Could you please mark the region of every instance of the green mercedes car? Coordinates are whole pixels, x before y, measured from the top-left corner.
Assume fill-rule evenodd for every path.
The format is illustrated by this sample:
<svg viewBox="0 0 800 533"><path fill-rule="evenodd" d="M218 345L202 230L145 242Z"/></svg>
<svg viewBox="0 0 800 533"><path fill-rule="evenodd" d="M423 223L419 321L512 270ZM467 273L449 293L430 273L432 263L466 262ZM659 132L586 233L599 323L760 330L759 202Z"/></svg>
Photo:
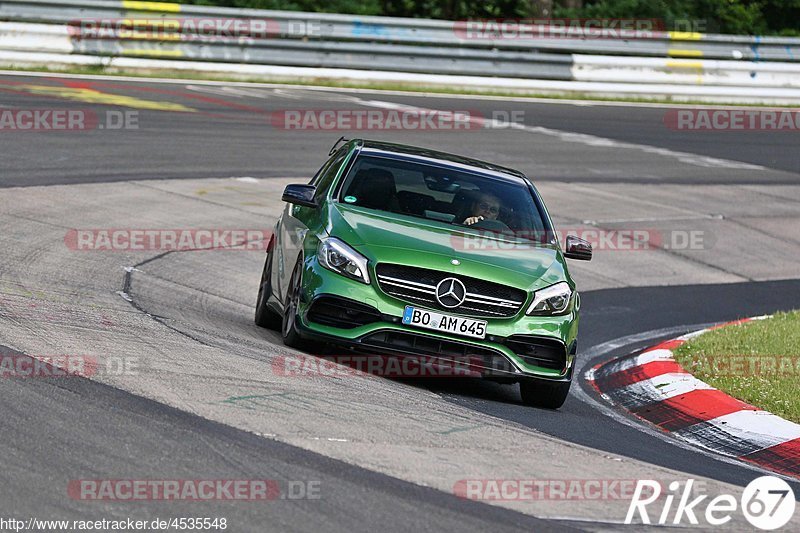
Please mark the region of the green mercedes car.
<svg viewBox="0 0 800 533"><path fill-rule="evenodd" d="M576 353L580 299L564 258L590 260L593 252L589 243L569 235L562 250L550 218L536 188L521 172L486 162L427 149L357 138L331 150L330 157L308 184L287 185L282 198L287 204L273 231L258 291L255 320L259 326L280 330L285 345L317 352L333 347L351 353L398 357L433 357L438 360L469 361L482 377L506 383L519 383L523 404L551 408L561 407L569 392Z"/></svg>

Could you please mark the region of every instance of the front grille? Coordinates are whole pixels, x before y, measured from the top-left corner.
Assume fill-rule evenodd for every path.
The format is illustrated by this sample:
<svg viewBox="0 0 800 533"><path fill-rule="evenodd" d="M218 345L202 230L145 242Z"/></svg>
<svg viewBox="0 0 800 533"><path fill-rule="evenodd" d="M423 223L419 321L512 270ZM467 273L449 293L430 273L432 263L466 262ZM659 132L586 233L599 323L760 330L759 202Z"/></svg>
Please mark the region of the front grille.
<svg viewBox="0 0 800 533"><path fill-rule="evenodd" d="M565 345L556 339L552 339L527 335L512 335L505 340L504 344L527 363L536 366L556 370L564 370L566 366L566 360L567 354Z"/></svg>
<svg viewBox="0 0 800 533"><path fill-rule="evenodd" d="M380 350L382 353L431 356L460 362L469 361L471 366L479 367L484 376L493 375L506 376L518 373L518 371L501 352L491 349L415 333L392 330L380 330L364 337L361 341L360 351Z"/></svg>
<svg viewBox="0 0 800 533"><path fill-rule="evenodd" d="M510 317L516 315L524 303L527 295L523 290L475 278L444 272L402 265L380 263L375 267L380 288L385 293L413 304L422 304L428 307L470 316L490 317ZM435 296L436 287L443 279L451 277L459 279L466 287L466 299L461 305L451 308L440 305Z"/></svg>
<svg viewBox="0 0 800 533"><path fill-rule="evenodd" d="M307 314L307 319L312 322L344 329L351 329L363 325L379 321L382 317L376 308L359 302L344 298L326 295L315 298Z"/></svg>

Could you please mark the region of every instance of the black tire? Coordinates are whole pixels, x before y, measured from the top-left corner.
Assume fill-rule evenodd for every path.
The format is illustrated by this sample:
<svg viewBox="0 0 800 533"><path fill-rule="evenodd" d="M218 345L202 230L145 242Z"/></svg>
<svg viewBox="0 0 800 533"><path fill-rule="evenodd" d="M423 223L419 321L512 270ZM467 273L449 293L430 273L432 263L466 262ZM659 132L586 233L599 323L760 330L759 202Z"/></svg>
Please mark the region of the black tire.
<svg viewBox="0 0 800 533"><path fill-rule="evenodd" d="M571 384L571 381L561 382L550 382L542 380L527 379L520 382L520 391L523 404L527 406L551 409L558 409L563 405L568 395Z"/></svg>
<svg viewBox="0 0 800 533"><path fill-rule="evenodd" d="M306 344L301 338L297 330L296 324L297 320L297 311L299 304L299 299L301 290L302 276L302 258L300 258L297 263L292 273L284 307L284 313L281 325L281 331L283 342L288 347L299 349L305 348Z"/></svg>
<svg viewBox="0 0 800 533"><path fill-rule="evenodd" d="M267 254L259 286L259 289L255 312L255 324L261 327L277 331L280 331L282 320L282 316L267 305L268 300L272 293L271 285L273 252L271 249Z"/></svg>

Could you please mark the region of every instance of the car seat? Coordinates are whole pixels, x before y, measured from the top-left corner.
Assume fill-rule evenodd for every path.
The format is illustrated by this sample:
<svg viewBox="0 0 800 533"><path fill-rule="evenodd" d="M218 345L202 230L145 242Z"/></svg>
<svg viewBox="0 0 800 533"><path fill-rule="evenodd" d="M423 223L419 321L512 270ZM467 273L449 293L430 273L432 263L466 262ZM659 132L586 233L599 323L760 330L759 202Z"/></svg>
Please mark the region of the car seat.
<svg viewBox="0 0 800 533"><path fill-rule="evenodd" d="M389 170L378 168L372 168L359 170L355 176L352 184L349 189L348 195L356 196L356 205L376 209L393 211L397 210L396 188L393 174Z"/></svg>

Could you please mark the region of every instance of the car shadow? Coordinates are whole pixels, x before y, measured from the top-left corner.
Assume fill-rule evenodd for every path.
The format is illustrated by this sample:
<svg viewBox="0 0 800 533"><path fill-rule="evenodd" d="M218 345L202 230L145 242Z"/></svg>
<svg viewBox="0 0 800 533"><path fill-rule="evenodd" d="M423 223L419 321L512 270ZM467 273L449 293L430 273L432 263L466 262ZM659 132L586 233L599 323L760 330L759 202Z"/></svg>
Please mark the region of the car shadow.
<svg viewBox="0 0 800 533"><path fill-rule="evenodd" d="M516 383L501 383L481 377L476 377L476 373L452 372L452 366L444 369L450 371L449 375L443 377L434 373L420 377L416 375L411 377L385 371L392 365L377 365L378 372L364 372L375 376L400 383L447 397L455 397L486 402L494 402L523 406L520 396L519 388ZM340 351L325 350L318 353L309 353L316 357L336 360L340 364L344 364L356 371L365 371L364 359L358 357L371 358L379 357L384 361L393 357L384 355L361 355L354 353L342 356Z"/></svg>
<svg viewBox="0 0 800 533"><path fill-rule="evenodd" d="M420 389L424 389L437 394L462 396L478 400L492 401L522 405L517 384L503 384L480 378L458 377L432 377L430 378L388 378Z"/></svg>

